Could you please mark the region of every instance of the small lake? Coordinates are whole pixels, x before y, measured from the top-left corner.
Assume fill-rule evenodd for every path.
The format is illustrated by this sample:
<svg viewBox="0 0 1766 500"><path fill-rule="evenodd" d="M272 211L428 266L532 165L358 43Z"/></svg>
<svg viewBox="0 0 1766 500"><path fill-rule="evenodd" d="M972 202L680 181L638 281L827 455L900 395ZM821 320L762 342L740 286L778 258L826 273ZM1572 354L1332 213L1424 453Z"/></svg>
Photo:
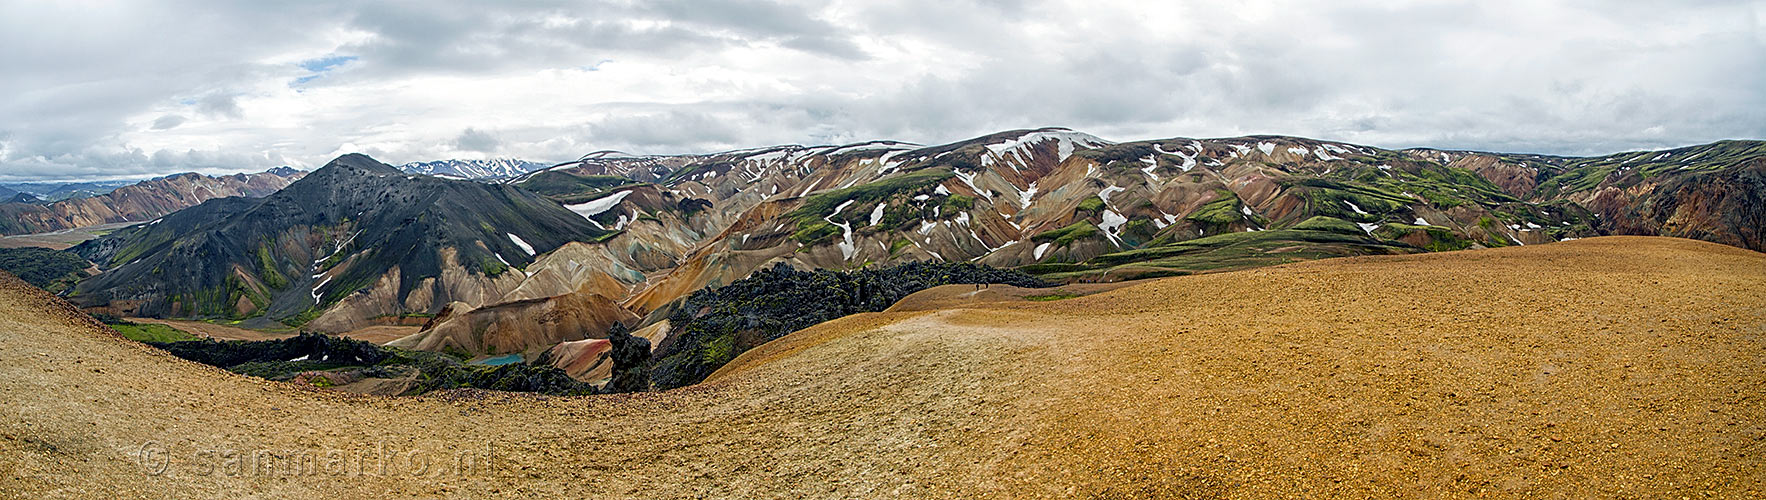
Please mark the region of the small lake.
<svg viewBox="0 0 1766 500"><path fill-rule="evenodd" d="M507 355L496 356L472 362L472 364L495 366L505 365L524 362L524 360L521 354L505 354Z"/></svg>

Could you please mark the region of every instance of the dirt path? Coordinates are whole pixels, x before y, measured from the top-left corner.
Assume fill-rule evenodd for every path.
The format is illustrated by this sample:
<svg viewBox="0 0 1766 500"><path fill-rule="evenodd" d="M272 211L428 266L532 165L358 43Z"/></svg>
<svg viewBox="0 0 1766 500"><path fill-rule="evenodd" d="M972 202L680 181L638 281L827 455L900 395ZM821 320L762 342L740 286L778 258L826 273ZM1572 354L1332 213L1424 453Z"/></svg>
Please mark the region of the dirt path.
<svg viewBox="0 0 1766 500"><path fill-rule="evenodd" d="M1659 238L1602 238L1547 245L1415 256L1339 259L1248 271L1166 279L1084 297L1048 302L990 302L972 308L856 315L807 329L745 354L698 387L629 396L554 398L478 393L390 399L316 390L253 379L185 362L115 337L10 278L0 279L0 444L0 491L23 497L810 497L1144 498L1149 497L1761 497L1766 484L1766 255L1707 243ZM462 467L455 457L490 457Z"/></svg>

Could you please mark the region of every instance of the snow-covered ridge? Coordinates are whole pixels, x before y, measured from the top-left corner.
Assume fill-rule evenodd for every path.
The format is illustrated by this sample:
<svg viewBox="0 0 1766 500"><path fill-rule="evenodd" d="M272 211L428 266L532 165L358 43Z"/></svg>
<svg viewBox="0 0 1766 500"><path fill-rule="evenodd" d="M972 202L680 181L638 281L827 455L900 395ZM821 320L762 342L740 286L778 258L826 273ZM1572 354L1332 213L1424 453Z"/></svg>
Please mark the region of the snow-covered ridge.
<svg viewBox="0 0 1766 500"><path fill-rule="evenodd" d="M1066 129L1053 128L1033 131L1005 141L985 146L988 151L980 160L982 166L989 166L996 162L1002 161L1015 156L1019 164L1028 163L1033 148L1046 141L1057 141L1057 162L1064 161L1077 150L1107 146L1115 143L1084 133Z"/></svg>
<svg viewBox="0 0 1766 500"><path fill-rule="evenodd" d="M493 180L513 178L548 167L550 165L523 160L502 158L502 159L468 160L455 159L424 162L414 162L405 164L398 167L401 171L412 174L479 180Z"/></svg>

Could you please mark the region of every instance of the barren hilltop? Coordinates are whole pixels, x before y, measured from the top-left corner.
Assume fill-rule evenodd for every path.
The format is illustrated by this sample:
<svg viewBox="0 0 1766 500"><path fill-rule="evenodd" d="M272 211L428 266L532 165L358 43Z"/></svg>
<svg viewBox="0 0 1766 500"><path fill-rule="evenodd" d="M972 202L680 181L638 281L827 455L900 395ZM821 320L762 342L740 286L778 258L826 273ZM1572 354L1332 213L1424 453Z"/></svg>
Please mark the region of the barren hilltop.
<svg viewBox="0 0 1766 500"><path fill-rule="evenodd" d="M1761 446L1766 374L1766 255L1723 245L1659 237L1605 237L1546 245L1415 255L1335 259L1253 270L1162 279L1076 298L1038 302L947 287L922 292L930 310L861 314L818 325L749 351L698 386L664 392L565 398L462 391L412 398L366 397L262 380L184 361L112 334L60 300L8 276L0 279L0 472L0 491L19 498L62 497L896 497L1076 498L1348 496L1649 497L1758 497L1766 492Z"/></svg>

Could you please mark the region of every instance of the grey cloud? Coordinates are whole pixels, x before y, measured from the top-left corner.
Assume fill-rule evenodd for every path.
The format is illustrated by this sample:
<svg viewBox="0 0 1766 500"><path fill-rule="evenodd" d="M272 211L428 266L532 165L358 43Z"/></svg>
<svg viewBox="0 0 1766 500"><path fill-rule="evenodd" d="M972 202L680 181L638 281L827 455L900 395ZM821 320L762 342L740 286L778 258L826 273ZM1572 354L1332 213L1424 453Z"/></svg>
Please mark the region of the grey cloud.
<svg viewBox="0 0 1766 500"><path fill-rule="evenodd" d="M150 127L154 130L164 130L174 128L185 122L187 118L181 115L167 114L169 115L163 115L156 119Z"/></svg>
<svg viewBox="0 0 1766 500"><path fill-rule="evenodd" d="M321 164L343 144L406 162L471 150L557 161L605 147L640 152L692 152L780 143L885 139L938 144L1016 127L1067 126L1114 139L1283 133L1393 147L1426 146L1579 154L1682 145L1719 139L1766 137L1766 71L1766 50L1757 2L1700 0L1616 4L1592 0L1399 3L1372 1L1160 5L1106 2L909 0L828 5L757 0L631 1L559 1L422 4L340 2L116 4L98 11L60 2L0 2L1 81L0 179L142 176L176 171ZM444 102L390 104L371 97L439 78L487 82L610 60L657 69L656 82L688 81L705 95L622 96L617 103L586 90L577 101L520 103L523 94L556 95L555 88L510 88L500 96L463 95ZM348 107L290 116L249 116L243 109L311 74L288 61L334 54L358 59L294 90L343 98ZM743 66L766 55L814 61L797 67L754 69ZM180 140L216 119L225 119L225 133ZM525 108L502 111L484 103L509 96ZM580 114L570 126L535 109ZM183 142L221 143L220 150L193 150ZM1144 12L1178 8L1156 21Z"/></svg>
<svg viewBox="0 0 1766 500"><path fill-rule="evenodd" d="M243 118L244 114L237 102L237 96L223 93L215 93L202 97L196 104L196 109L200 112L207 115L237 119Z"/></svg>
<svg viewBox="0 0 1766 500"><path fill-rule="evenodd" d="M472 128L466 128L454 141L454 145L459 149L467 151L486 152L486 153L495 152L501 142L498 138L486 132Z"/></svg>

